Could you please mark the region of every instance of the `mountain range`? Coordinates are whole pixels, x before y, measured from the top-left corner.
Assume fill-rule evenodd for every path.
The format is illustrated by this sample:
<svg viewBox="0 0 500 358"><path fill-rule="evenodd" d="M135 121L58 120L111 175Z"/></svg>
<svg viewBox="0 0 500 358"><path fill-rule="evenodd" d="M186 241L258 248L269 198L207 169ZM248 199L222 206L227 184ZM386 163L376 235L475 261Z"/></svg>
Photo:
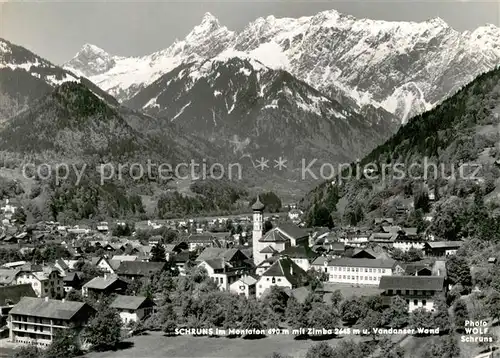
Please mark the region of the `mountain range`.
<svg viewBox="0 0 500 358"><path fill-rule="evenodd" d="M481 26L474 31L458 32L438 17L424 22L390 22L355 18L332 10L319 13L315 16L296 18L276 18L272 16L260 18L249 24L238 34L221 25L213 15L207 13L199 24L182 40L177 40L168 48L143 57L125 57L112 55L94 45L85 45L75 57L65 64L65 68L85 76L121 101L126 101L167 73L183 63L212 58L224 52L243 53L274 69L283 69L340 102L359 107L372 106L377 110L390 112L404 123L412 116L432 108L480 74L496 67L500 58L500 29L492 25Z"/></svg>
<svg viewBox="0 0 500 358"><path fill-rule="evenodd" d="M305 196L301 204L310 213L324 206L338 217L353 225L378 217L398 217L401 208L414 212L421 208L420 216L427 215L438 217L440 221L432 224L441 238L456 239L460 230L467 230L466 225L455 217L473 203L482 203L483 199L490 214L497 217L493 220L498 221L500 202L500 85L500 68L481 75L458 92L433 109L413 118L393 136L351 167L351 177L344 171L343 178L325 181ZM431 200L434 211L429 213ZM366 174L365 168L371 168L370 174ZM468 219L474 216L464 214ZM405 214L402 219L408 219Z"/></svg>

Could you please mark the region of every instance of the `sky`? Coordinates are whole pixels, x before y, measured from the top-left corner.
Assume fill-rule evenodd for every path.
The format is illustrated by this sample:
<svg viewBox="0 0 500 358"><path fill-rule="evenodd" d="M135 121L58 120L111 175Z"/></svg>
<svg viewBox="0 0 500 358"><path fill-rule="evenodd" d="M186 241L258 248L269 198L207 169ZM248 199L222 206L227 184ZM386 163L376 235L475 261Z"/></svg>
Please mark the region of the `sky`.
<svg viewBox="0 0 500 358"><path fill-rule="evenodd" d="M492 0L487 2L474 0L453 0L431 1L392 0L382 1L371 0L331 1L326 0L319 2L290 0L272 1L244 1L240 0L198 1L145 1L89 0L85 1L69 0L52 1L42 0L34 1L0 0L0 37L27 48L39 55L57 64L61 64L71 59L85 43L95 44L113 55L132 56L146 55L169 46L176 38L183 39L193 27L200 23L204 13L209 12L219 19L220 23L234 31L240 31L250 22L261 16L291 17L310 16L322 11L332 9L361 18L367 18L394 21L423 21L435 17L441 17L451 26L460 31L471 30L488 23L500 26L500 0Z"/></svg>

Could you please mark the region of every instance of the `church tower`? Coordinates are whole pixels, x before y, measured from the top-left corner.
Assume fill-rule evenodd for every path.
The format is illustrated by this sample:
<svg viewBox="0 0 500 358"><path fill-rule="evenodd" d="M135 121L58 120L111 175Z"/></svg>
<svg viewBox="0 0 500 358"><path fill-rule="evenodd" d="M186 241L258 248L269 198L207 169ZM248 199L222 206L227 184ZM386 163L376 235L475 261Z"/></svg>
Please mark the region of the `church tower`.
<svg viewBox="0 0 500 358"><path fill-rule="evenodd" d="M260 254L261 247L259 241L262 237L263 227L263 213L265 206L260 200L258 195L256 202L252 205L253 215L253 230L252 234L253 252L253 261L256 266L263 261L262 254Z"/></svg>

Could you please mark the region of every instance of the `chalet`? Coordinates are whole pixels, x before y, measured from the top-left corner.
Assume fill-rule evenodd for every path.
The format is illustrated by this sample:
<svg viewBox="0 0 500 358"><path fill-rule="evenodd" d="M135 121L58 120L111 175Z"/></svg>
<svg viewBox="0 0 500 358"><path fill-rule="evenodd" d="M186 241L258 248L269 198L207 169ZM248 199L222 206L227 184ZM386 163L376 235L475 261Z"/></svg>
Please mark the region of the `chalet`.
<svg viewBox="0 0 500 358"><path fill-rule="evenodd" d="M229 286L243 276L249 273L252 267L252 265L248 257L239 250L237 249L229 249L207 248L197 257L196 262L199 262L199 267L204 267L210 277L218 283L219 289L226 291L229 290Z"/></svg>
<svg viewBox="0 0 500 358"><path fill-rule="evenodd" d="M128 324L137 322L142 320L146 318L152 314L156 305L152 300L143 296L135 296L117 295L113 301L111 302L110 307L116 310L119 314L124 324Z"/></svg>
<svg viewBox="0 0 500 358"><path fill-rule="evenodd" d="M265 291L270 289L272 286L276 286L293 289L305 285L307 281L307 275L305 271L296 264L289 258L280 258L266 271L261 276L257 283L256 293L256 297L259 298L263 295Z"/></svg>
<svg viewBox="0 0 500 358"><path fill-rule="evenodd" d="M73 289L78 291L81 290L83 283L83 274L80 272L69 272L64 276L63 280L64 290L66 293Z"/></svg>
<svg viewBox="0 0 500 358"><path fill-rule="evenodd" d="M103 272L112 274L116 274L116 270L120 264L122 262L116 261L111 261L104 257L100 257L98 258L93 258L92 264L102 271Z"/></svg>
<svg viewBox="0 0 500 358"><path fill-rule="evenodd" d="M229 287L229 291L239 295L243 295L247 298L254 297L256 296L256 284L258 279L250 275L245 275L236 281L232 283Z"/></svg>
<svg viewBox="0 0 500 358"><path fill-rule="evenodd" d="M461 241L427 241L424 246L424 251L427 256L438 257L444 257L456 254L457 250L462 246L463 242Z"/></svg>
<svg viewBox="0 0 500 358"><path fill-rule="evenodd" d="M104 277L96 277L82 286L82 295L85 297L91 296L98 297L102 295L107 296L113 294L117 294L124 293L127 287L127 283L119 278L115 276L109 276L105 275Z"/></svg>
<svg viewBox="0 0 500 358"><path fill-rule="evenodd" d="M445 278L442 276L383 276L380 281L379 288L383 291L382 295L384 304L390 305L394 296L399 296L407 301L409 313L418 308L422 308L428 311L434 311L434 304L435 296L446 292Z"/></svg>
<svg viewBox="0 0 500 358"><path fill-rule="evenodd" d="M393 247L401 250L405 252L412 248L420 250L423 250L425 242L421 236L417 234L417 228L403 228L398 231L397 235L393 242Z"/></svg>
<svg viewBox="0 0 500 358"><path fill-rule="evenodd" d="M71 328L77 332L77 339L75 343L77 346L81 346L80 333L88 321L96 312L92 307L85 303L80 302L52 300L40 298L24 297L9 312L10 332L9 338L11 342L16 343L34 345L44 348L51 345L56 329L66 329Z"/></svg>
<svg viewBox="0 0 500 358"><path fill-rule="evenodd" d="M121 263L116 272L121 277L134 280L135 279L140 279L146 277L150 277L155 274L159 273L166 269L166 262L153 262L131 261L125 261Z"/></svg>
<svg viewBox="0 0 500 358"><path fill-rule="evenodd" d="M191 261L191 256L190 251L186 250L178 253L174 255L169 256L169 260L168 261L178 270L180 275L185 275L185 273Z"/></svg>
<svg viewBox="0 0 500 358"><path fill-rule="evenodd" d="M378 285L382 276L387 275L392 275L396 262L391 259L384 260L380 259L339 258L331 259L319 258L313 263L312 267L317 270L327 273L329 276L329 282L357 285Z"/></svg>

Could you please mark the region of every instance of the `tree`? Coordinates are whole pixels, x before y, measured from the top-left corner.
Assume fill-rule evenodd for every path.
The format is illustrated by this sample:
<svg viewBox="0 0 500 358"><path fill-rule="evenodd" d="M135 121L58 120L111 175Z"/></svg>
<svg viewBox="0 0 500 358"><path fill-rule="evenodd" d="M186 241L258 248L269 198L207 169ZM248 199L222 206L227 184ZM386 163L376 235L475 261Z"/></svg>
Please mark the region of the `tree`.
<svg viewBox="0 0 500 358"><path fill-rule="evenodd" d="M403 327L408 324L409 319L408 306L405 300L398 296L396 296L392 301L392 302L388 309L384 311L383 318L385 324L395 328L399 328Z"/></svg>
<svg viewBox="0 0 500 358"><path fill-rule="evenodd" d="M500 319L500 294L497 290L493 290L487 298L486 300L486 304L488 311L490 314L493 320L498 319Z"/></svg>
<svg viewBox="0 0 500 358"><path fill-rule="evenodd" d="M116 311L110 308L103 303L100 303L97 311L97 315L91 320L86 328L85 336L92 345L95 350L102 351L114 349L117 347L121 340L121 332L122 322L120 317Z"/></svg>
<svg viewBox="0 0 500 358"><path fill-rule="evenodd" d="M339 324L339 319L338 315L334 314L333 310L329 309L325 304L316 304L308 314L308 323L307 327L312 327L328 329L333 329Z"/></svg>
<svg viewBox="0 0 500 358"><path fill-rule="evenodd" d="M296 329L306 327L308 322L305 310L303 309L303 305L297 301L295 297L291 296L287 302L287 306L285 312L285 316L286 320L290 326Z"/></svg>
<svg viewBox="0 0 500 358"><path fill-rule="evenodd" d="M322 206L318 208L313 210L311 226L327 227L331 229L334 225L332 217L330 212L326 207Z"/></svg>
<svg viewBox="0 0 500 358"><path fill-rule="evenodd" d="M432 329L433 327L433 321L431 313L426 310L423 308L419 308L417 309L416 309L410 313L410 325L412 329L424 328L425 329Z"/></svg>
<svg viewBox="0 0 500 358"><path fill-rule="evenodd" d="M377 328L381 327L383 322L381 313L376 311L369 311L367 315L362 319L361 324L362 329L367 330L372 336L373 340L375 340L377 336L377 331L373 328Z"/></svg>
<svg viewBox="0 0 500 358"><path fill-rule="evenodd" d="M18 349L15 350L17 351L13 354L12 358L39 358L43 356L42 352L37 346L33 345L28 345L26 346L22 346Z"/></svg>
<svg viewBox="0 0 500 358"><path fill-rule="evenodd" d="M447 304L445 299L442 295L435 298L434 306L436 307L436 311L433 313L432 317L434 324L434 328L439 328L441 332L448 332L451 328L451 322Z"/></svg>
<svg viewBox="0 0 500 358"><path fill-rule="evenodd" d="M338 289L332 293L330 300L333 308L338 309L343 299L342 292Z"/></svg>
<svg viewBox="0 0 500 358"><path fill-rule="evenodd" d="M335 357L335 353L333 347L328 344L324 342L321 342L314 345L309 348L306 354L306 358L330 358Z"/></svg>
<svg viewBox="0 0 500 358"><path fill-rule="evenodd" d="M273 228L273 225L271 221L267 220L265 222L264 220L263 227L263 234L267 233L269 231Z"/></svg>
<svg viewBox="0 0 500 358"><path fill-rule="evenodd" d="M252 299L247 301L243 313L241 324L241 330L260 330L264 328L262 322L262 320L259 314L260 310L259 311L258 303Z"/></svg>
<svg viewBox="0 0 500 358"><path fill-rule="evenodd" d="M453 307L454 317L454 323L457 330L461 331L464 329L466 320L469 320L469 315L467 305L464 300L460 299L455 302L455 303Z"/></svg>
<svg viewBox="0 0 500 358"><path fill-rule="evenodd" d="M450 334L439 338L438 340L433 342L423 354L423 358L456 358L461 356L460 348L458 344L457 340L453 334Z"/></svg>
<svg viewBox="0 0 500 358"><path fill-rule="evenodd" d="M263 305L268 308L273 312L277 313L280 317L284 316L287 305L287 300L288 302L289 296L285 292L283 288L278 286L272 286L269 292L263 300Z"/></svg>
<svg viewBox="0 0 500 358"><path fill-rule="evenodd" d="M81 292L77 290L71 289L66 295L66 300L71 301L80 302L84 302L83 296L82 296Z"/></svg>
<svg viewBox="0 0 500 358"><path fill-rule="evenodd" d="M394 344L390 339L386 338L384 338L380 343L380 357L383 358L404 358L405 352L405 350L398 344Z"/></svg>
<svg viewBox="0 0 500 358"><path fill-rule="evenodd" d="M461 284L463 288L462 294L471 292L472 287L472 278L469 265L465 259L465 258L457 256L452 256L446 263L448 278L452 284Z"/></svg>
<svg viewBox="0 0 500 358"><path fill-rule="evenodd" d="M76 333L71 329L61 329L56 333L52 342L49 346L45 352L45 356L51 358L71 358L79 355L80 351L76 343Z"/></svg>
<svg viewBox="0 0 500 358"><path fill-rule="evenodd" d="M408 262L413 262L422 260L423 256L423 255L422 251L417 249L413 247L411 247L406 253L405 257L405 261Z"/></svg>
<svg viewBox="0 0 500 358"><path fill-rule="evenodd" d="M160 243L158 243L152 247L151 252L151 261L154 262L165 262L166 260L166 255L164 246Z"/></svg>
<svg viewBox="0 0 500 358"><path fill-rule="evenodd" d="M352 297L347 299L341 304L340 309L340 313L343 321L351 325L356 323L361 318L365 315L367 310L365 305L363 301L359 298L355 297Z"/></svg>
<svg viewBox="0 0 500 358"><path fill-rule="evenodd" d="M20 225L24 225L26 223L27 217L25 210L21 207L16 209L12 216L12 220L16 222L16 224Z"/></svg>

